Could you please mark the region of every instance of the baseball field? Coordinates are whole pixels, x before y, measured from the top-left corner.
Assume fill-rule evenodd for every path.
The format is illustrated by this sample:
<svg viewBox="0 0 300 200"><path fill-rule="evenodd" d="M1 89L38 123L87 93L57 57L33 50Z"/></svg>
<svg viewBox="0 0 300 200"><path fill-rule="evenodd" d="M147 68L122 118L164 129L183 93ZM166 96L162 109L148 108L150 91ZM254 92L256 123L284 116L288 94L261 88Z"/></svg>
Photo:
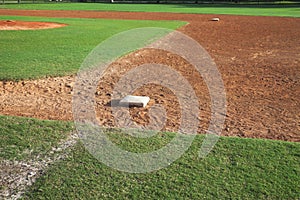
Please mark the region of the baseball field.
<svg viewBox="0 0 300 200"><path fill-rule="evenodd" d="M299 199L300 171L300 31L300 8L296 6L229 6L130 4L100 4L59 3L55 4L0 4L0 114L1 172L0 191L1 198L49 199L142 199L288 199ZM89 153L78 138L73 122L72 103L76 74L85 58L100 43L116 34L132 29L147 27L165 28L178 31L188 36L200 44L209 54L215 63L222 78L226 94L226 113L220 139L207 157L199 159L197 154L210 123L211 115L211 98L208 87L203 79L186 60L177 55L159 50L146 48L131 52L111 64L110 71L101 78L95 96L95 115L101 126L109 127L108 136L114 143L131 152L146 152L161 148L170 142L180 127L180 104L172 91L159 85L149 84L135 90L134 95L145 95L150 97L149 105L144 108L130 108L130 113L133 121L142 126L148 124L150 107L158 104L164 107L167 114L165 124L158 134L148 139L131 137L118 131L110 105L113 88L126 72L146 63L155 63L167 65L174 69L188 81L197 96L200 109L199 114L198 134L187 152L168 167L154 172L142 174L134 174L118 171L100 162ZM220 21L210 21L217 17Z"/></svg>

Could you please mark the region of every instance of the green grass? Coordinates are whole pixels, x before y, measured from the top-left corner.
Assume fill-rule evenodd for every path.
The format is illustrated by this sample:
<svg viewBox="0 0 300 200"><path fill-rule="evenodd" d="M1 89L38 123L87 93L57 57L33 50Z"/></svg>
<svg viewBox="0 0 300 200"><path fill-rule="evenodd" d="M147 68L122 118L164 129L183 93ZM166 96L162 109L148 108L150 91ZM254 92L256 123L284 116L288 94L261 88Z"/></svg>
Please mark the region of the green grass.
<svg viewBox="0 0 300 200"><path fill-rule="evenodd" d="M300 171L300 143L265 140L222 137L208 157L202 160L198 160L198 151L204 136L197 136L191 148L178 160L169 167L155 172L144 174L131 174L114 170L99 162L86 152L79 142L71 154L66 160L56 163L43 177L39 178L35 184L26 194L26 199L62 199L66 198L71 199L299 199ZM162 133L148 141L125 139L120 134L114 133L114 140L121 141L122 146L137 152L141 149L149 151L153 149L153 146L159 147L164 145L173 135L168 133Z"/></svg>
<svg viewBox="0 0 300 200"><path fill-rule="evenodd" d="M198 151L204 138L202 135L197 135L190 149L183 156L168 167L154 172L142 174L132 174L118 171L108 167L97 160L88 153L80 142L75 145L67 158L52 165L46 172L28 191L25 195L25 199L83 199L197 199L299 199L300 171L300 143L267 140L221 137L212 152L204 159L198 160ZM0 159L19 160L25 160L32 155L45 153L68 135L73 128L72 124L67 122L47 121L17 117L0 116L1 155ZM109 138L120 147L133 152L149 152L164 146L176 135L173 133L160 133L149 139L136 138L122 135L115 129L109 129Z"/></svg>
<svg viewBox="0 0 300 200"><path fill-rule="evenodd" d="M26 17L4 16L0 16L0 20L20 20L56 22L68 24L68 26L62 28L42 30L10 31L0 31L0 61L0 80L15 80L40 78L48 76L62 76L76 73L84 59L90 52L95 47L101 42L115 34L120 32L135 28L146 27L161 27L171 29L175 29L185 24L185 22L175 21L161 21L115 20L94 19L54 18Z"/></svg>
<svg viewBox="0 0 300 200"><path fill-rule="evenodd" d="M61 3L56 4L19 4L21 5L14 4L0 5L0 9L2 8L17 9L25 9L48 10L86 10L109 11L128 11L151 12L168 12L181 13L216 14L222 14L243 15L266 16L275 16L296 17L300 17L300 8L299 4L293 5L294 4L276 5L251 5L217 4L116 4L94 3Z"/></svg>
<svg viewBox="0 0 300 200"><path fill-rule="evenodd" d="M59 142L67 137L73 129L73 125L69 122L55 121L45 121L27 118L4 116L0 116L0 160L6 159L7 160L23 160L31 157L38 154L42 154L48 151Z"/></svg>

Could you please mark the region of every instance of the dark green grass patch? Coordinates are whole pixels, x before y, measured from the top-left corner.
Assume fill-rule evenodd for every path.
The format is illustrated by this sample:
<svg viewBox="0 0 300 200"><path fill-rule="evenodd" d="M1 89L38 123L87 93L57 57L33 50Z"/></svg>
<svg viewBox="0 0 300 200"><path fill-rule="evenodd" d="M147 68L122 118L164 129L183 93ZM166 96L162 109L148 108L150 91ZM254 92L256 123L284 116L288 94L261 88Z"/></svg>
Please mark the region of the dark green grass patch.
<svg viewBox="0 0 300 200"><path fill-rule="evenodd" d="M185 24L185 22L173 21L147 21L125 20L83 19L63 18L65 19L52 18L0 16L0 20L18 20L55 22L68 24L68 26L61 28L42 30L10 31L0 31L0 80L15 80L40 78L48 76L62 76L76 73L84 59L90 52L95 47L104 40L120 32L135 28L146 27L159 27L171 29L175 29Z"/></svg>
<svg viewBox="0 0 300 200"><path fill-rule="evenodd" d="M64 139L69 135L73 128L70 122L55 121L39 120L27 118L17 117L4 116L0 116L0 160L4 159L13 160L17 160L26 159L32 156L45 153L48 151L59 142Z"/></svg>
<svg viewBox="0 0 300 200"><path fill-rule="evenodd" d="M274 5L247 5L237 4L239 5L231 4L118 4L96 3L65 3L61 4L60 3L56 4L16 4L0 5L0 8L19 9L51 10L85 10L108 11L124 11L147 12L162 12L185 13L212 14L223 14L242 15L265 16L277 16L296 17L300 17L300 9L299 4L293 5L294 4Z"/></svg>
<svg viewBox="0 0 300 200"><path fill-rule="evenodd" d="M299 199L300 171L300 143L295 143L267 140L247 139L222 137L208 157L198 160L198 151L203 140L203 136L197 136L189 150L178 160L165 169L145 174L133 174L117 171L101 163L89 154L79 142L74 149L72 154L65 160L55 164L43 177L39 178L35 184L26 194L26 199L151 199ZM149 151L156 147L161 147L174 136L168 133L162 133L147 142L138 139L131 140L114 132L114 140L123 147L127 147L132 151L138 152L140 148Z"/></svg>

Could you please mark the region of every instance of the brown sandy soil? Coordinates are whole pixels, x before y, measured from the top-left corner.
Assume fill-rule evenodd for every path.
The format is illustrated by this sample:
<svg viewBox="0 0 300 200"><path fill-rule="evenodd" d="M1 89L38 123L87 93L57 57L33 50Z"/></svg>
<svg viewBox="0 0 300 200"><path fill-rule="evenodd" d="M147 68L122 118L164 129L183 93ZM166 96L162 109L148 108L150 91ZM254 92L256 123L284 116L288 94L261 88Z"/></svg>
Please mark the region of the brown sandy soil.
<svg viewBox="0 0 300 200"><path fill-rule="evenodd" d="M177 14L165 13L98 12L70 11L28 11L0 10L0 15L22 15L33 16L99 18L166 20L181 20L190 22L179 30L196 40L206 49L216 62L223 79L226 90L227 102L227 113L223 135L257 138L266 138L300 142L300 34L300 18L234 16L218 15L221 19L218 23L209 21L214 15ZM72 92L74 77L62 77L39 80L15 82L0 82L0 114L34 117L44 119L53 119L72 120L71 106ZM199 132L203 132L207 127L210 114L210 100L205 83L185 61L175 56L156 51L142 50L139 54L134 53L118 61L111 66L114 70L100 81L98 92L95 94L97 102L96 106L97 116L102 125L115 126L108 106L113 86L124 73L133 67L143 63L152 62L168 64L176 69L188 79L195 91L201 107L200 114ZM148 85L134 93L151 96L150 106L155 103L159 103L165 106L168 114L165 130L174 130L178 129L178 103L174 95L168 89L153 85ZM132 108L131 113L133 118L139 123L143 124L147 123L149 116L147 115L149 107L142 109Z"/></svg>
<svg viewBox="0 0 300 200"><path fill-rule="evenodd" d="M26 30L45 29L57 28L62 27L67 25L65 24L54 23L48 22L35 22L23 21L5 20L0 20L0 30Z"/></svg>

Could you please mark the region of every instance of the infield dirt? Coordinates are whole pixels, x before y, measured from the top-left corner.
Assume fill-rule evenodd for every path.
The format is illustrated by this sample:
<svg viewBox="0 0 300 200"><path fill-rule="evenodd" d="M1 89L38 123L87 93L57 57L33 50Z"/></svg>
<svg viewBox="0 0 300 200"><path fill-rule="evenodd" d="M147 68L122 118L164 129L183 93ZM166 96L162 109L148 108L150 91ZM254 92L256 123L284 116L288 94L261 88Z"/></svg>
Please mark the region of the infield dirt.
<svg viewBox="0 0 300 200"><path fill-rule="evenodd" d="M180 28L179 31L193 38L207 50L216 63L223 79L227 98L227 112L223 135L256 138L265 138L300 142L300 22L299 18L237 16L159 13L115 12L69 11L52 11L8 10L0 9L0 15L91 18L135 19L146 20L180 20L190 22L185 26ZM68 77L58 77L29 81L12 82L10 81L0 82L0 114L23 116L44 119L72 120L72 90L75 76ZM95 95L97 116L100 123L106 126L115 126L109 103L114 84L130 69L144 63L159 63L168 65L179 71L190 83L199 99L200 109L199 133L203 133L207 129L210 118L210 98L204 81L188 63L178 56L157 50L144 49L126 56L114 63L111 67L111 72L100 81L98 91ZM164 130L176 131L179 126L179 120L180 114L179 105L173 93L166 88L155 85L148 85L136 91L134 95L148 95L151 99L149 106L158 103L163 105L167 111L167 121ZM141 109L131 108L131 116L139 124L147 124L149 119L148 113L149 107ZM209 21L214 17L220 17L220 22Z"/></svg>

